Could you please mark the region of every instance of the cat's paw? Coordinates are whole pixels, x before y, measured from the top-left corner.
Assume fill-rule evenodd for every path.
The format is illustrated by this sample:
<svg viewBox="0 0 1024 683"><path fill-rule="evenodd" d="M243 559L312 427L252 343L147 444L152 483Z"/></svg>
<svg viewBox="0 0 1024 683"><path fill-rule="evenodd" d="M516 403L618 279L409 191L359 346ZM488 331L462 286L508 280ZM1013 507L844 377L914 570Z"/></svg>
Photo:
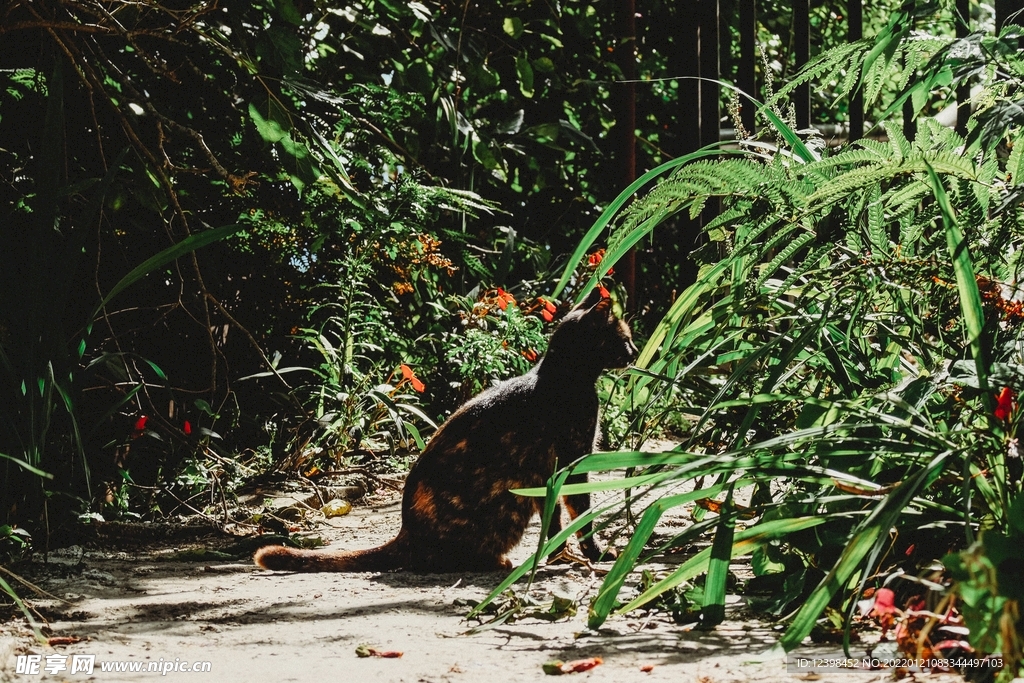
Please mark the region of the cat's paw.
<svg viewBox="0 0 1024 683"><path fill-rule="evenodd" d="M592 562L610 562L615 560L618 556L617 550L613 547L609 546L603 550L591 539L581 542L581 550L586 558Z"/></svg>

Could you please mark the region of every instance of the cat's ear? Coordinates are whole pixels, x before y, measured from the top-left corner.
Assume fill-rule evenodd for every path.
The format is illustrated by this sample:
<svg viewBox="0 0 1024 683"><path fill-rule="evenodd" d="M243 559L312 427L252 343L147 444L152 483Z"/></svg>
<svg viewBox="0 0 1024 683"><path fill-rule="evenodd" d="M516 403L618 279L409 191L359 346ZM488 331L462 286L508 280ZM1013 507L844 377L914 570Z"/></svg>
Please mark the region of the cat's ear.
<svg viewBox="0 0 1024 683"><path fill-rule="evenodd" d="M600 318L606 318L611 319L613 316L612 301L608 294L606 289L602 286L597 286L587 298L583 305L591 304L586 313L587 317Z"/></svg>
<svg viewBox="0 0 1024 683"><path fill-rule="evenodd" d="M603 315L610 318L612 314L612 300L609 298L602 298L590 309L589 313L597 315Z"/></svg>
<svg viewBox="0 0 1024 683"><path fill-rule="evenodd" d="M604 299L601 291L602 287L595 287L590 293L575 309L585 311L592 309Z"/></svg>

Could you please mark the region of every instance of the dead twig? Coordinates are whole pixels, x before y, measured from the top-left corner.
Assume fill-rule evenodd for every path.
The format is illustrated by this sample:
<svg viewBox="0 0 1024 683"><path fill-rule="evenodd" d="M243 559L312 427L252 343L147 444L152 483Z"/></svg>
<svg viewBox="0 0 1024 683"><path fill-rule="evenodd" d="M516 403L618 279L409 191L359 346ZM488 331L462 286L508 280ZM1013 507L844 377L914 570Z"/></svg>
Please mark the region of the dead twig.
<svg viewBox="0 0 1024 683"><path fill-rule="evenodd" d="M352 467L339 470L332 470L323 472L320 476L339 476L353 474L359 474L368 478L384 486L396 491L401 492L403 487L385 479L379 475L374 474L365 468L359 467Z"/></svg>

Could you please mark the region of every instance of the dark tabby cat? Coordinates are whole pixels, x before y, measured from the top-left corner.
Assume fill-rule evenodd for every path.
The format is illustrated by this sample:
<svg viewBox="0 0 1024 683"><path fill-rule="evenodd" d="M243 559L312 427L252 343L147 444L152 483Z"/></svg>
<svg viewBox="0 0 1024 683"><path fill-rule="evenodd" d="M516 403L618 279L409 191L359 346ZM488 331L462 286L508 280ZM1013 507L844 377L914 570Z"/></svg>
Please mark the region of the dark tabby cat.
<svg viewBox="0 0 1024 683"><path fill-rule="evenodd" d="M542 507L543 499L516 496L509 489L542 486L557 467L566 465L595 449L599 405L595 384L603 369L625 367L637 354L627 325L613 315L610 299L602 298L599 288L566 316L552 335L546 356L529 372L485 390L456 411L435 434L407 476L402 507L402 528L395 539L378 548L352 551L306 551L276 546L263 548L256 553L255 562L266 569L301 571L379 571L399 568L424 572L476 570L485 571L512 567L504 555L519 542L532 516ZM571 518L589 509L589 494L567 496L562 500ZM580 542L583 553L594 561L603 554L591 537ZM561 528L557 509L551 532Z"/></svg>

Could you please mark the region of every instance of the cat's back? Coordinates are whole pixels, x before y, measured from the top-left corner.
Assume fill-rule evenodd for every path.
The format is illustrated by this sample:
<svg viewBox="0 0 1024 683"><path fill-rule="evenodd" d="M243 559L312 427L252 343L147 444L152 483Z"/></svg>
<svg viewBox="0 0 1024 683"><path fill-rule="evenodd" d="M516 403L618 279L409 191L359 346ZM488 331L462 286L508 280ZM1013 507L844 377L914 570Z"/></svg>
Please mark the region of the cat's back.
<svg viewBox="0 0 1024 683"><path fill-rule="evenodd" d="M531 371L523 375L502 381L486 389L469 400L453 413L435 434L428 445L428 450L445 449L458 445L462 448L473 446L476 442L492 439L497 435L528 428L541 417L541 402L537 394L537 374Z"/></svg>

